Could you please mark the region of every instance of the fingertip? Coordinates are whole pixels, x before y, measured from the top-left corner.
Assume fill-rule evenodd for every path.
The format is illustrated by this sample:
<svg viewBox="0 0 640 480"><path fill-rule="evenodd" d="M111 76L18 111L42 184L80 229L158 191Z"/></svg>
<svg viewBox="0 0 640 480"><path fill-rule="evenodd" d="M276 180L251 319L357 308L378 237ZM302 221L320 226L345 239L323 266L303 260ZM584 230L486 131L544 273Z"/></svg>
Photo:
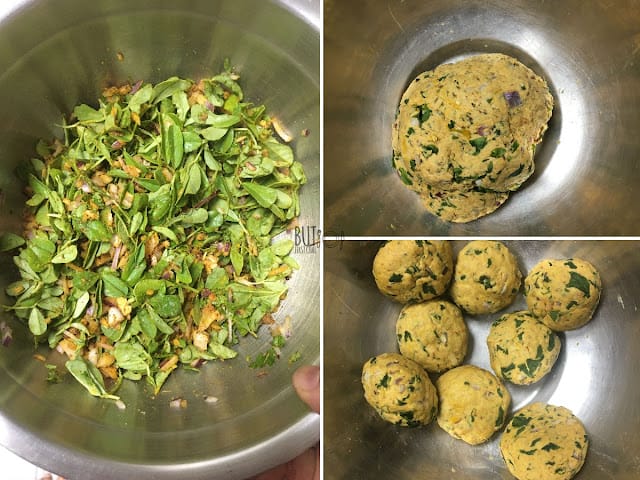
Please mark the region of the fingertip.
<svg viewBox="0 0 640 480"><path fill-rule="evenodd" d="M318 366L306 365L299 368L294 372L292 380L293 385L300 398L315 412L319 414L320 406L320 369Z"/></svg>

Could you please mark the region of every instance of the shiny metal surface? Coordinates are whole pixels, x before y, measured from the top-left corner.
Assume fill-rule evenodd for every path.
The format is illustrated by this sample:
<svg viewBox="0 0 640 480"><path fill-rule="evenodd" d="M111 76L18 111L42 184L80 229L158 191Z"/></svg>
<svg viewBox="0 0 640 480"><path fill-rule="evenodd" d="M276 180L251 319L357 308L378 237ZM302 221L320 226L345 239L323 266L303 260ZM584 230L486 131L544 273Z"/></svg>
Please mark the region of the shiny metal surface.
<svg viewBox="0 0 640 480"><path fill-rule="evenodd" d="M378 293L371 272L371 267L379 242L344 241L326 243L325 254L324 381L324 428L325 480L393 479L504 480L512 479L499 454L499 435L495 435L488 443L474 447L452 438L434 423L424 428L412 429L402 428L383 422L365 402L360 381L362 364L371 356L388 351L396 351L395 324L400 307ZM638 371L640 367L640 315L638 311L640 294L640 244L636 241L511 241L506 243L518 260L523 273L528 272L542 258L578 256L591 261L601 273L603 284L601 302L591 322L581 329L561 334L562 350L554 369L538 383L527 387L507 384L513 399L511 412L532 402L539 401L567 407L582 419L592 441L583 470L575 479L632 480L640 478L640 413ZM472 338L466 362L490 369L485 339L494 315L466 319ZM527 308L522 294L507 311ZM465 242L454 242L454 250L458 251Z"/></svg>
<svg viewBox="0 0 640 480"><path fill-rule="evenodd" d="M640 180L636 159L640 156L640 141L634 132L640 122L640 1L636 0L488 0L402 0L352 1L326 0L324 38L325 122L325 232L336 235L640 235L640 210L628 207L640 200L636 185ZM500 52L514 56L548 80L557 104L543 142L536 151L536 172L502 207L489 216L467 224L448 224L425 212L417 195L405 188L391 167L391 126L402 91L418 73L473 53Z"/></svg>
<svg viewBox="0 0 640 480"><path fill-rule="evenodd" d="M300 226L319 226L319 171L320 5L318 0L275 0L260 2L249 0L134 0L33 0L2 3L0 26L0 183L3 198L0 230L19 230L23 197L13 169L33 155L36 139L61 133L53 127L77 102L95 102L101 89L109 84L141 80L157 82L175 74L192 78L218 73L226 56L239 69L246 98L265 105L295 137L292 146L305 167L309 182L302 190ZM165 390L154 399L144 385L125 381L120 392L127 409L91 397L67 374L61 384L47 384L44 364L33 359L34 347L26 330L5 313L0 314L12 326L15 338L10 348L0 347L0 443L26 459L67 478L240 479L292 458L319 439L319 419L298 399L289 381L297 365L319 362L319 279L320 253L318 248L305 248L296 255L302 268L292 276L289 294L276 318L280 321L291 315L294 334L283 351L284 358L263 377L248 367L244 357L264 350L271 338L265 330L258 340L242 340L237 360L206 365L199 374L182 370L168 380ZM17 276L9 256L1 256L0 291ZM178 396L189 401L186 409L169 408L169 401ZM49 363L63 364L61 356L39 349ZM297 349L303 357L291 366L286 358ZM204 402L204 395L219 397L216 405ZM299 134L304 128L311 132L306 138ZM0 293L0 303L9 301Z"/></svg>

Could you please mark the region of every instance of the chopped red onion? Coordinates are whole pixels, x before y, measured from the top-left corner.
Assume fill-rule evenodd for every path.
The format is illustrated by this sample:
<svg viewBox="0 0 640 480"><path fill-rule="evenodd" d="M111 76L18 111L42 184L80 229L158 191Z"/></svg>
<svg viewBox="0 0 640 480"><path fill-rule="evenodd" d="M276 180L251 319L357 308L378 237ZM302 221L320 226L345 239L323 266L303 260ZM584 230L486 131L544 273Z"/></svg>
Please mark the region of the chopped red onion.
<svg viewBox="0 0 640 480"><path fill-rule="evenodd" d="M479 135L484 137L485 136L488 134L489 127L485 126L479 126L476 132Z"/></svg>
<svg viewBox="0 0 640 480"><path fill-rule="evenodd" d="M1 321L3 322L0 322L0 332L1 342L4 347L8 347L11 343L13 339L12 334L12 330L7 324L5 321Z"/></svg>
<svg viewBox="0 0 640 480"><path fill-rule="evenodd" d="M222 253L227 254L230 252L230 248L231 246L230 242L218 242L216 246L217 246L218 251L219 251Z"/></svg>
<svg viewBox="0 0 640 480"><path fill-rule="evenodd" d="M194 368L200 368L205 362L205 360L201 358L198 358L190 363L190 366Z"/></svg>
<svg viewBox="0 0 640 480"><path fill-rule="evenodd" d="M175 398L169 402L170 407L173 408L186 408L187 404L187 400L182 398Z"/></svg>
<svg viewBox="0 0 640 480"><path fill-rule="evenodd" d="M516 107L522 104L522 101L518 92L516 91L509 91L511 92L506 92L503 94L505 99L507 102L510 108Z"/></svg>
<svg viewBox="0 0 640 480"><path fill-rule="evenodd" d="M112 270L117 270L117 268L122 247L122 245L120 245L115 248L113 256L112 264L111 266Z"/></svg>
<svg viewBox="0 0 640 480"><path fill-rule="evenodd" d="M143 80L140 80L134 84L131 89L130 94L135 94L141 87L143 83Z"/></svg>

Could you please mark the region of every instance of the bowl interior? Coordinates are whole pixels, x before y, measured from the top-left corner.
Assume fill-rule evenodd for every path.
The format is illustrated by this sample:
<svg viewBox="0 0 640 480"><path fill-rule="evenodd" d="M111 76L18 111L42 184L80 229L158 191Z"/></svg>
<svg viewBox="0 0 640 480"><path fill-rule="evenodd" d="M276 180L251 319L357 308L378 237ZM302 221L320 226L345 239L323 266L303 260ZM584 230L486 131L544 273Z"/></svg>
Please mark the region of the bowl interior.
<svg viewBox="0 0 640 480"><path fill-rule="evenodd" d="M380 242L343 241L327 243L325 251L324 376L324 441L325 479L360 478L384 479L443 478L459 480L496 479L511 479L498 449L500 433L495 434L486 444L471 446L448 435L435 422L425 427L412 429L394 426L381 420L364 399L360 378L363 364L375 354L398 351L394 326L401 308L378 292L371 273L372 262ZM640 475L640 465L637 454L640 448L640 437L633 419L640 417L640 406L636 400L640 390L633 367L640 361L640 353L635 346L640 338L640 318L637 311L637 298L640 293L640 282L636 274L640 266L637 242L626 241L511 241L505 243L517 258L523 276L541 259L578 257L591 261L601 274L604 291L592 321L580 329L561 333L562 350L552 371L540 381L530 386L506 385L512 396L510 413L530 403L543 402L568 408L583 421L592 442L584 467L575 479L605 478L630 480ZM470 332L470 348L464 363L473 364L491 371L485 340L491 323L503 313L527 309L523 294L519 294L515 303L501 312L484 316L465 316ZM456 241L453 250L458 252L465 242Z"/></svg>
<svg viewBox="0 0 640 480"><path fill-rule="evenodd" d="M355 3L327 0L325 8L325 162L326 168L325 229L341 235L584 235L639 234L640 213L624 207L638 198L632 187L640 175L631 165L640 152L640 146L628 129L640 120L640 63L637 58L640 42L637 27L640 15L632 0L597 2L587 10L576 0L565 0L554 2L517 0L473 1L379 2L367 9ZM536 173L493 214L466 224L447 223L426 212L417 195L404 186L392 167L391 129L399 101L406 87L419 73L472 54L498 52L514 56L548 81L555 100L554 112L544 139L536 151Z"/></svg>
<svg viewBox="0 0 640 480"><path fill-rule="evenodd" d="M85 1L64 0L20 2L0 22L0 101L4 105L0 123L0 187L3 201L0 230L19 232L24 196L14 171L34 154L36 140L61 134L55 126L78 102L95 103L103 87L133 81L157 82L174 75L196 79L219 72L226 57L239 72L246 97L255 104L263 104L293 135L292 148L304 167L309 182L302 188L300 227L308 230L319 226L319 156L320 146L319 105L319 2L287 1L252 2L247 0L219 1ZM271 339L266 329L257 339L242 339L236 360L205 365L200 372L176 371L156 398L142 383L124 382L119 393L127 408L122 411L112 402L92 398L67 374L59 384L47 384L44 363L32 359L35 352L45 356L47 363L63 365L63 356L34 346L26 328L5 312L0 315L13 328L14 342L7 348L0 348L0 443L29 460L68 477L122 478L147 474L156 478L244 478L294 456L318 440L319 421L296 396L289 379L297 366L319 360L319 249L294 232L285 233L297 243L295 256L301 266L289 283L289 293L276 316L277 322L291 316L293 335L283 350L283 358L263 376L248 366L245 357L263 351ZM18 274L9 255L1 256L0 291ZM189 406L183 410L169 407L171 398L185 398ZM291 365L286 359L297 350L302 358ZM219 398L215 405L204 401L205 395ZM2 292L1 303L10 303Z"/></svg>

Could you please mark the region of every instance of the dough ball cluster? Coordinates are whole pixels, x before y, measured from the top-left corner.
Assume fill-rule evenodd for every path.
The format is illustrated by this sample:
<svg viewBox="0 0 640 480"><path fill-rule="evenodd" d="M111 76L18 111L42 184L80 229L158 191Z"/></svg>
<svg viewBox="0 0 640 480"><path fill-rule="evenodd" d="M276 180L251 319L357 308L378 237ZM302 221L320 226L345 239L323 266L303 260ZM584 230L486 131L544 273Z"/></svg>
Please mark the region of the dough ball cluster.
<svg viewBox="0 0 640 480"><path fill-rule="evenodd" d="M397 425L411 427L428 424L434 420L437 414L438 406L438 397L434 386L425 371L416 363L396 353L383 353L368 360L363 367L361 380L364 390L365 399L376 411L382 419Z"/></svg>
<svg viewBox="0 0 640 480"><path fill-rule="evenodd" d="M472 56L454 63L444 64L417 76L402 95L393 127L392 140L394 165L403 183L421 196L428 211L447 221L456 222L469 222L492 212L505 202L510 192L517 190L533 173L535 147L542 139L553 110L553 98L545 80L514 58L501 54L492 53Z"/></svg>
<svg viewBox="0 0 640 480"><path fill-rule="evenodd" d="M504 385L495 375L481 368L471 365L464 365L448 371L438 378L436 382L440 404L437 420L439 426L452 436L472 445L483 443L489 439L497 430L501 429L506 419L511 400L510 394Z"/></svg>
<svg viewBox="0 0 640 480"><path fill-rule="evenodd" d="M484 314L496 312L506 307L512 303L520 289L522 281L522 277L516 258L502 242L486 240L477 240L470 242L459 252L455 266L455 272L450 291L451 296L455 303L468 313L473 314Z"/></svg>
<svg viewBox="0 0 640 480"><path fill-rule="evenodd" d="M525 279L525 286L524 291L528 308L537 318L551 329L557 331L565 331L579 328L590 320L599 302L602 289L602 284L600 276L594 266L587 261L575 258L568 259L553 259L540 261L530 272Z"/></svg>
<svg viewBox="0 0 640 480"><path fill-rule="evenodd" d="M520 291L523 277L516 258L501 241L477 240L467 243L458 253L454 266L451 245L446 241L389 241L379 251L374 260L373 271L379 290L394 300L405 303L396 322L395 329L400 354L388 352L372 358L363 366L362 379L366 400L384 420L402 426L421 426L437 420L437 424L451 436L472 445L484 443L508 423L500 441L501 453L510 472L519 480L536 480L549 478L569 480L582 468L589 443L583 424L566 408L536 402L520 410L507 422L511 400L510 392L502 381L525 386L539 381L553 369L562 347L558 331L579 328L591 319L601 297L602 285L599 273L589 262L575 258L541 261L526 275L524 292L528 310L505 313L492 322L486 341L492 373L477 366L464 364L470 337L463 313L475 315L494 313L512 304ZM453 302L437 297L448 292ZM427 372L439 375L433 384Z"/></svg>
<svg viewBox="0 0 640 480"><path fill-rule="evenodd" d="M468 330L462 314L458 307L450 302L442 300L432 300L423 303L408 305L403 308L396 323L396 332L400 353L406 357L413 360L429 372L441 372L460 365L467 353L468 335Z"/></svg>
<svg viewBox="0 0 640 480"><path fill-rule="evenodd" d="M373 264L373 274L376 284L381 292L398 303L419 302L431 299L443 294L449 286L453 272L453 257L451 244L447 241L431 240L392 240L385 243L379 250L375 257Z"/></svg>
<svg viewBox="0 0 640 480"><path fill-rule="evenodd" d="M506 428L500 442L500 451L510 473L519 480L536 480L547 479L568 480L577 474L584 464L589 444L589 440L583 424L571 411L563 407L539 403L534 403L516 412Z"/></svg>
<svg viewBox="0 0 640 480"><path fill-rule="evenodd" d="M540 322L529 311L521 311L503 315L492 324L487 339L491 367L498 377L518 385L527 385L537 382L551 370L557 359L561 348L561 342L556 333Z"/></svg>

